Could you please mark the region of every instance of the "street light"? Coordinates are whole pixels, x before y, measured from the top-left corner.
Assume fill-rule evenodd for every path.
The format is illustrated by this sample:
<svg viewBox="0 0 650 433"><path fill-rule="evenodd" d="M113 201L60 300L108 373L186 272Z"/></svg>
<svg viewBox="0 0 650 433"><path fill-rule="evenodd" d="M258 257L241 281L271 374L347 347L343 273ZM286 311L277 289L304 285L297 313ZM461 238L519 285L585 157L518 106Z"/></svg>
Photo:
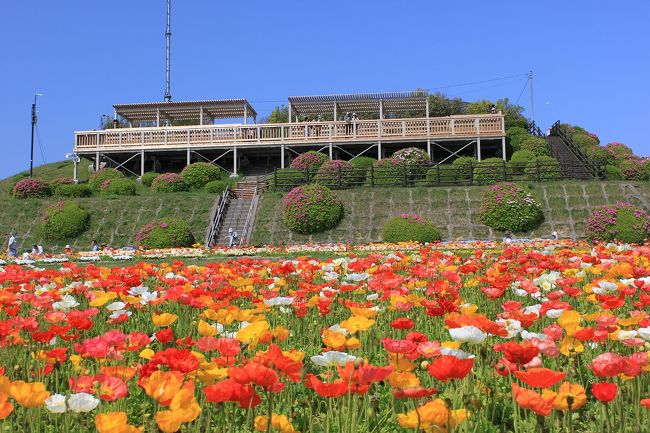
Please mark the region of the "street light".
<svg viewBox="0 0 650 433"><path fill-rule="evenodd" d="M33 167L34 145L34 130L37 122L37 118L36 103L37 96L43 96L43 93L35 93L34 98L34 103L32 104L31 115L31 126L32 124L31 133L31 142L30 165L30 177L34 176L33 175Z"/></svg>

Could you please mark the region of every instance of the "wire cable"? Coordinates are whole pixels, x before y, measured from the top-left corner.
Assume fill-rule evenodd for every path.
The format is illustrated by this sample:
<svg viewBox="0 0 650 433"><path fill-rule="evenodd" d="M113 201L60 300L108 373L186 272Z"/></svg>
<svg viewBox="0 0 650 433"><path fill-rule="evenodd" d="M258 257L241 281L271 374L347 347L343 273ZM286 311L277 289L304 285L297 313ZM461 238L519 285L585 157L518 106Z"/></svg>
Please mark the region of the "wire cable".
<svg viewBox="0 0 650 433"><path fill-rule="evenodd" d="M37 140L39 147L43 164L47 163L45 161L44 155L43 148L41 144L40 136L39 132L38 125L36 125L36 132Z"/></svg>
<svg viewBox="0 0 650 433"><path fill-rule="evenodd" d="M504 77L490 79L472 82L466 83L456 84L431 88L432 90L436 90L450 88L466 86L491 82L496 81L518 78L524 76L528 76L528 73L524 74L520 74L512 75Z"/></svg>
<svg viewBox="0 0 650 433"><path fill-rule="evenodd" d="M527 78L521 91L515 103L515 105L517 105L525 90L529 83L530 78Z"/></svg>

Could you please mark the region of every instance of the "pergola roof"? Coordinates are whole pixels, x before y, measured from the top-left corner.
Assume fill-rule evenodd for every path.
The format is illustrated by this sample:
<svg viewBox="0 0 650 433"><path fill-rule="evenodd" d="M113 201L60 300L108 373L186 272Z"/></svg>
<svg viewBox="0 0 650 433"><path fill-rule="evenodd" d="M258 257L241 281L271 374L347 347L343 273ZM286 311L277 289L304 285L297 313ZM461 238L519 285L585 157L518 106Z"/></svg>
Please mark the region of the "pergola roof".
<svg viewBox="0 0 650 433"><path fill-rule="evenodd" d="M379 113L381 108L384 113L401 113L411 111L426 111L428 92L424 90L405 92L370 93L360 94L344 94L309 96L292 96L288 98L292 112L298 115L319 115L332 113L336 109L338 113L345 112L368 113Z"/></svg>
<svg viewBox="0 0 650 433"><path fill-rule="evenodd" d="M203 114L203 118L218 119L256 117L257 113L252 107L246 99L223 99L221 100L184 101L139 103L127 104L117 104L113 105L116 114L131 122L155 122L159 119L168 119L172 121L201 120L201 114Z"/></svg>

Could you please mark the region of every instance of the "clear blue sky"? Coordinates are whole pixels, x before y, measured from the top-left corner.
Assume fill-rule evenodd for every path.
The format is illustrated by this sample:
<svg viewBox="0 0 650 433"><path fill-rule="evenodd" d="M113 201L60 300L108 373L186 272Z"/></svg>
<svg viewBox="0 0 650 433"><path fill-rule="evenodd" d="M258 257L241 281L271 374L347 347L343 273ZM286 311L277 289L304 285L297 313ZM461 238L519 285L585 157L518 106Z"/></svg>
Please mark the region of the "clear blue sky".
<svg viewBox="0 0 650 433"><path fill-rule="evenodd" d="M247 97L262 116L291 95L430 89L520 74L514 79L441 89L449 95L467 100L509 98L516 101L524 87L526 71L533 69L536 120L544 129L557 119L582 126L599 135L602 142L623 141L641 155L649 155L650 94L649 75L650 65L650 3L645 1L438 1L262 1L172 0L172 95L174 100ZM3 45L0 67L0 106L1 144L5 155L0 171L2 178L29 167L30 107L35 92L45 93L39 100L39 134L46 163L63 159L73 146L73 131L97 128L102 113L112 114L112 104L162 100L164 93L164 62L165 0L59 1L20 0L4 3L0 17L0 34ZM519 101L531 115L527 88ZM35 160L40 165L43 161L37 145Z"/></svg>

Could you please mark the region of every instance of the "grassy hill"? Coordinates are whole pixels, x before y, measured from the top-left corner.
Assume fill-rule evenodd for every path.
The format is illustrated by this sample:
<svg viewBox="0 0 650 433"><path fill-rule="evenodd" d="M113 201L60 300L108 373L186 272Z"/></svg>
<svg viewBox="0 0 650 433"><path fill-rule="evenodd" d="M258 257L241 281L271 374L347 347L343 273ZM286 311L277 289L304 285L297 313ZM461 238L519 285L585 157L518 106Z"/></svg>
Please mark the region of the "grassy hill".
<svg viewBox="0 0 650 433"><path fill-rule="evenodd" d="M151 192L148 188L138 185L138 195L133 197L115 196L102 196L74 199L91 214L90 228L78 238L54 242L42 239L38 230L39 218L45 208L52 203L58 201L58 198L17 200L10 196L10 189L17 178L23 176L20 174L0 181L0 241L5 242L12 229L17 231L20 251L26 250L36 242L42 242L47 252L61 251L68 242L75 249L88 249L93 239L114 247L133 245L135 235L141 226L153 219L163 216L177 216L185 218L189 223L194 235L199 242L203 243L209 222L210 213L215 199L215 195L202 192L185 192L161 194ZM73 165L71 161L63 161L34 168L34 176L49 181L62 177L72 177ZM84 180L88 178L88 161L82 161L79 166L80 179Z"/></svg>
<svg viewBox="0 0 650 433"><path fill-rule="evenodd" d="M417 213L432 219L439 228L444 240L469 239L489 239L500 238L501 234L480 223L478 214L484 187L470 186L466 187L406 188L361 188L339 191L339 196L345 205L345 217L336 229L310 236L298 235L290 232L281 220L283 192L266 192L261 199L251 241L252 244L304 242L339 242L360 243L381 241L381 228L388 219L403 213ZM650 201L650 182L566 181L562 182L525 184L544 208L545 222L528 236L548 237L554 229L561 237L584 238L587 215L596 207L625 200L647 205Z"/></svg>

